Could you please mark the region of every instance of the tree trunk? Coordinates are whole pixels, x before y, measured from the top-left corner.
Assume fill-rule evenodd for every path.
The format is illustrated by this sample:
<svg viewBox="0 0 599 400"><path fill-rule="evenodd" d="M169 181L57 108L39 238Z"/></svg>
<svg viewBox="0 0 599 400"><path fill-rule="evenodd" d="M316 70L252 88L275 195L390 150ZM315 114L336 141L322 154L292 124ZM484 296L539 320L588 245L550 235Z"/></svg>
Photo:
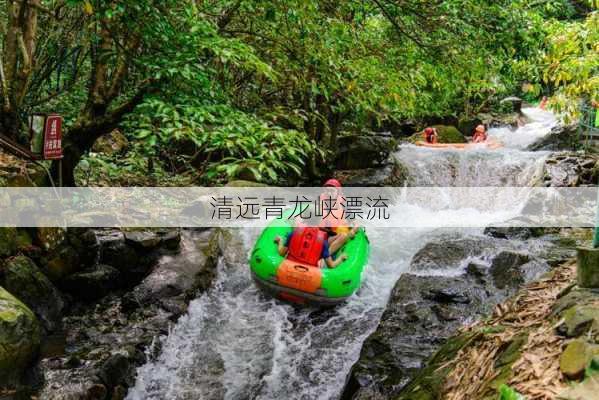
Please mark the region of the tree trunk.
<svg viewBox="0 0 599 400"><path fill-rule="evenodd" d="M21 130L20 123L17 113L12 111L3 111L0 115L0 134L7 136L15 141L19 142L24 144L20 133Z"/></svg>
<svg viewBox="0 0 599 400"><path fill-rule="evenodd" d="M80 161L82 156L90 150L98 138L111 132L118 127L125 115L133 111L137 105L141 103L147 93L154 90L158 87L158 83L148 79L140 88L136 94L125 103L110 111L107 111L106 106L97 102L89 101L85 110L82 115L71 129L69 129L63 140L63 144L62 177L64 186L75 186L74 170ZM52 166L52 174L54 179L58 180L58 162L54 162Z"/></svg>

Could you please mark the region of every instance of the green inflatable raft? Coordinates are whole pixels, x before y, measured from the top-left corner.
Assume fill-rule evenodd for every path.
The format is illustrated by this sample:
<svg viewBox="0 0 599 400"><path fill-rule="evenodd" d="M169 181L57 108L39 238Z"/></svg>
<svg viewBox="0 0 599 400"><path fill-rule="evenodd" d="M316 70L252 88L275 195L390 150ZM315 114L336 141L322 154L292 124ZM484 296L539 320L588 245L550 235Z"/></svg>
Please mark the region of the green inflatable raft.
<svg viewBox="0 0 599 400"><path fill-rule="evenodd" d="M359 289L363 278L363 272L368 260L370 244L364 230L360 229L353 239L348 240L342 248L337 251L335 255L347 254L348 258L335 268L320 268L306 265L289 260L279 255L275 241L276 236L283 238L294 229L293 221L284 218L275 220L264 229L256 243L251 254L249 262L253 278L260 288L278 298L296 303L313 305L322 307L333 306L342 302Z"/></svg>

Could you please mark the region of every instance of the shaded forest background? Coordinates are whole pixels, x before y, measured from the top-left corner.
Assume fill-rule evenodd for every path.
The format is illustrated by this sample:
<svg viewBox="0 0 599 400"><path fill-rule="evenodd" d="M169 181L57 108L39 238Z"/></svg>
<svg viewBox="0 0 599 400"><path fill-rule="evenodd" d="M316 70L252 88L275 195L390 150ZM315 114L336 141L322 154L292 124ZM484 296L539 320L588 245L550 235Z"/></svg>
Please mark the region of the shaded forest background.
<svg viewBox="0 0 599 400"><path fill-rule="evenodd" d="M0 30L2 45L0 64L0 132L17 140L25 141L28 114L35 112L56 112L65 116L65 184L159 185L215 184L248 174L256 181L273 184L313 178L327 171L339 137L364 130L380 130L439 117L470 118L483 110L500 109L500 99L513 94L530 101L549 94L551 108L575 119L581 101L599 100L599 17L596 0L508 0L490 1L468 0L318 0L138 0L116 1L84 0L0 0ZM126 144L110 154L91 151L98 140L109 135Z"/></svg>

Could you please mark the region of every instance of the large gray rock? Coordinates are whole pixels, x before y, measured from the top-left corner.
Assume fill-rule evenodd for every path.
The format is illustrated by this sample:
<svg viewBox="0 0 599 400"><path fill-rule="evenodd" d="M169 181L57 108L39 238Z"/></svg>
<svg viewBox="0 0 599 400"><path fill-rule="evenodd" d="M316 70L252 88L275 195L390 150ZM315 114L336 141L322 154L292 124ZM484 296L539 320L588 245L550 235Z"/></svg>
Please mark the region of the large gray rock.
<svg viewBox="0 0 599 400"><path fill-rule="evenodd" d="M459 267L461 262L470 257L479 256L494 247L492 242L481 237L445 237L429 242L413 256L411 263L411 271L444 270L451 268Z"/></svg>
<svg viewBox="0 0 599 400"><path fill-rule="evenodd" d="M400 278L394 288L377 330L364 342L358 362L353 366L344 399L358 399L393 398L400 390L423 365L425 360L448 338L462 325L480 318L490 311L493 304L503 298L496 289L491 291L491 285L483 283L470 274L458 277L422 276L404 274Z"/></svg>
<svg viewBox="0 0 599 400"><path fill-rule="evenodd" d="M119 271L126 286L133 286L145 278L164 251L170 252L178 249L180 240L180 231L171 229L131 231L125 232L115 229L96 231L100 249L99 262L114 267Z"/></svg>
<svg viewBox="0 0 599 400"><path fill-rule="evenodd" d="M541 227L532 227L510 226L499 226L495 227L488 227L484 229L484 234L492 237L503 239L512 239L525 240L533 237L537 237L541 236L545 233L545 229Z"/></svg>
<svg viewBox="0 0 599 400"><path fill-rule="evenodd" d="M551 155L545 162L545 171L543 181L544 186L551 187L575 187L589 185L596 185L599 179L599 156L592 154L580 152L562 152Z"/></svg>
<svg viewBox="0 0 599 400"><path fill-rule="evenodd" d="M160 243L160 238L155 232L149 231L133 231L129 232L124 232L126 243L131 245L136 248L142 250L152 250L157 248Z"/></svg>
<svg viewBox="0 0 599 400"><path fill-rule="evenodd" d="M528 146L528 150L535 151L556 151L573 150L576 148L578 141L578 129L577 125L557 125L551 129L549 134L539 139L535 142Z"/></svg>
<svg viewBox="0 0 599 400"><path fill-rule="evenodd" d="M8 261L3 269L3 287L15 296L16 296L34 312L47 332L52 332L60 329L62 313L65 307L65 303L60 293L52 283L38 268L29 258L22 256L12 258Z"/></svg>
<svg viewBox="0 0 599 400"><path fill-rule="evenodd" d="M403 164L396 160L392 160L386 165L379 168L372 168L349 170L338 170L334 172L334 177L342 182L345 186L366 187L402 186L403 186L408 176L407 170Z"/></svg>
<svg viewBox="0 0 599 400"><path fill-rule="evenodd" d="M36 355L40 342L40 328L33 312L26 306L2 287L0 287L0 389L17 384L23 372Z"/></svg>
<svg viewBox="0 0 599 400"><path fill-rule="evenodd" d="M390 153L396 146L396 142L390 134L385 134L365 133L360 135L342 136L337 139L337 147L335 163L337 169L342 170L353 170L378 167L384 165Z"/></svg>
<svg viewBox="0 0 599 400"><path fill-rule="evenodd" d="M219 255L218 240L219 230L208 230L197 234L196 239L200 244L196 247L184 248L181 253L173 256L165 256L147 277L129 293L125 297L124 302L127 309L133 309L151 304L157 304L179 315L183 305L199 290L206 290L212 281L215 273L214 266Z"/></svg>
<svg viewBox="0 0 599 400"><path fill-rule="evenodd" d="M521 252L511 251L502 251L493 258L489 271L492 276L495 287L501 289L510 288L516 290L524 283L529 281L547 270L547 263L532 259L530 255Z"/></svg>
<svg viewBox="0 0 599 400"><path fill-rule="evenodd" d="M548 269L548 265L527 254L510 250L497 251L498 245L477 237L443 238L428 244L414 256L410 270L419 274L404 273L396 283L376 331L364 342L359 359L352 369L342 399L354 399L367 400L394 398L424 364L427 359L460 327L486 316L496 304L516 292L519 284L529 281ZM456 268L470 259L459 276L439 276L438 272L452 269L455 274ZM434 276L426 276L426 271L435 272Z"/></svg>

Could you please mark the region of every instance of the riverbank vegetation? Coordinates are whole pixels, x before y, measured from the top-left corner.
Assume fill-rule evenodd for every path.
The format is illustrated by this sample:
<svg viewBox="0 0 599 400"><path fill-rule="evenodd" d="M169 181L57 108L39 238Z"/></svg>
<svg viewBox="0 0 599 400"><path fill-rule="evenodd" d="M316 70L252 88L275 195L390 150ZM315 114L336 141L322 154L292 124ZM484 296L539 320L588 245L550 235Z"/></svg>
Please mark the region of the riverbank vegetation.
<svg viewBox="0 0 599 400"><path fill-rule="evenodd" d="M268 1L255 0L163 1L32 0L27 2L0 0L2 47L1 73L2 133L17 138L24 135L27 116L33 112L57 112L65 116L66 128L64 170L66 184L212 184L240 177L267 183L288 183L318 177L334 156L337 139L348 132L387 130L394 126L449 117L469 118L485 110L498 108L500 99L515 94L531 101L547 93L555 109L575 115L579 99L597 98L598 23L595 0L506 1L489 3L470 0ZM109 154L91 151L97 141L114 133L117 128L128 144Z"/></svg>

